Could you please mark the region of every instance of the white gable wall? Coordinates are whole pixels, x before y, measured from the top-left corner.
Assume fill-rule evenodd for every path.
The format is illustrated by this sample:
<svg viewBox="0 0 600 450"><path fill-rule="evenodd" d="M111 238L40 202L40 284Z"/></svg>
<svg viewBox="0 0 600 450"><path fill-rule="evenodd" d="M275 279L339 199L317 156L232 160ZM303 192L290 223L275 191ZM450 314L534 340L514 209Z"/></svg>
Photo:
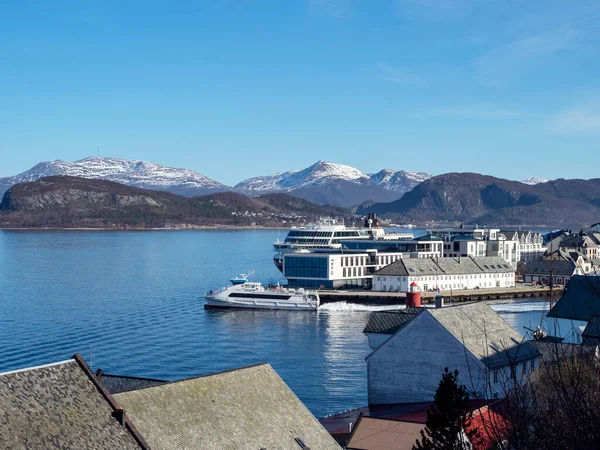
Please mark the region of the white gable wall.
<svg viewBox="0 0 600 450"><path fill-rule="evenodd" d="M420 314L367 358L368 372L368 396L369 404L387 404L421 402L432 402L445 367L451 371L458 370L461 383L466 385L469 390L477 392L480 398L492 398L493 394L486 395L487 387L487 371L481 362L465 349L463 345L426 311Z"/></svg>

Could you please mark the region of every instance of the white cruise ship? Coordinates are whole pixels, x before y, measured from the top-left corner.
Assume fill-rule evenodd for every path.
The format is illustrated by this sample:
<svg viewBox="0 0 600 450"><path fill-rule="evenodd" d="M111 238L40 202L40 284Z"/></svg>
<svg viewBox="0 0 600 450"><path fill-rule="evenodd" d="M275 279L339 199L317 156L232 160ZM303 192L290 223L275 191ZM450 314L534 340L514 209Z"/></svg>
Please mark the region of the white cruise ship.
<svg viewBox="0 0 600 450"><path fill-rule="evenodd" d="M277 268L282 272L283 262L283 254L298 252L308 252L319 249L341 249L341 240L380 239L384 238L385 234L384 229L379 227L379 222L375 214L369 214L365 220L363 227L347 227L343 224L339 224L333 219L322 219L315 223L301 228L292 228L288 233L284 241L276 240L273 245L274 249L276 253L273 259Z"/></svg>
<svg viewBox="0 0 600 450"><path fill-rule="evenodd" d="M229 308L262 309L301 310L317 310L320 300L317 292L301 289L287 289L280 287L267 288L263 287L261 283L255 282L246 282L242 284L235 284L217 291L210 291L205 294L205 308Z"/></svg>

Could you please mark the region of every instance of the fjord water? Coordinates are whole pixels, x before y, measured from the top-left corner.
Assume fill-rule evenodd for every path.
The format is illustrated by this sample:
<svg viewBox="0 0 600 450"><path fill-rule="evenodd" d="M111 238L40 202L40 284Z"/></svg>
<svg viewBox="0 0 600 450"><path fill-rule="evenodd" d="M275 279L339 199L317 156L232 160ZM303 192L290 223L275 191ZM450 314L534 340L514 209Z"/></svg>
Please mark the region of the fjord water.
<svg viewBox="0 0 600 450"><path fill-rule="evenodd" d="M203 295L207 290L225 285L232 276L254 270L256 280L267 282L283 281L272 263L272 243L277 237L278 231L203 231L104 232L100 231L0 231L0 372L63 360L79 351L90 363L90 345L92 349L92 365L109 373L171 380L211 373L268 361L316 417L367 404L365 357L370 351L362 331L373 307L341 304L326 305L318 312L204 310ZM492 306L523 333L522 325L536 327L547 308L544 302L497 302Z"/></svg>

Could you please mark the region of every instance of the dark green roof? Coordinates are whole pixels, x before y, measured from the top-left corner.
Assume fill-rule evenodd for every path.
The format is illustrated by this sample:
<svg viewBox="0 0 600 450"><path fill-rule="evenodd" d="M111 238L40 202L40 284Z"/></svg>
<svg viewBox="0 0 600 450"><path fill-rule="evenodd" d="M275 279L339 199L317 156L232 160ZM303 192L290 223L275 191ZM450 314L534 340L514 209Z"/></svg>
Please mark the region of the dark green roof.
<svg viewBox="0 0 600 450"><path fill-rule="evenodd" d="M421 310L420 308L411 308L407 310L397 311L376 311L371 313L367 324L362 333L371 333L392 334L407 324L419 314Z"/></svg>
<svg viewBox="0 0 600 450"><path fill-rule="evenodd" d="M96 376L98 380L110 394L114 394L158 385L167 383L167 381L163 380L125 376L106 374L100 369L96 371Z"/></svg>
<svg viewBox="0 0 600 450"><path fill-rule="evenodd" d="M548 314L548 317L561 318L576 320L589 321L595 316L600 316L600 276L578 276L571 277L565 288L564 294Z"/></svg>

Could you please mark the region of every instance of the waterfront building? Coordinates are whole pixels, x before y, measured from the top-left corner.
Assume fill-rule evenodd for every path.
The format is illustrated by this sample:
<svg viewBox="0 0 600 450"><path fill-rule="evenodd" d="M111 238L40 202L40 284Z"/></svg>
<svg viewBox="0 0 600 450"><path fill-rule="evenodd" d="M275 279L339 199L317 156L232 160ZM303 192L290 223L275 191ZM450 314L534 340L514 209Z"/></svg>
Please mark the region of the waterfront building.
<svg viewBox="0 0 600 450"><path fill-rule="evenodd" d="M380 346L398 330L412 321L420 312L421 308L408 308L404 310L378 311L371 314L363 332L368 338L369 347L374 350Z"/></svg>
<svg viewBox="0 0 600 450"><path fill-rule="evenodd" d="M597 269L597 260L588 258L585 255L578 251L559 247L557 250L544 256L544 260L559 261L572 261L582 274L587 274L595 272Z"/></svg>
<svg viewBox="0 0 600 450"><path fill-rule="evenodd" d="M448 258L400 259L374 273L373 290L378 291L390 291L407 292L410 285L414 282L424 291L443 291L473 289L507 288L515 286L515 269L511 266L502 257L468 257Z"/></svg>
<svg viewBox="0 0 600 450"><path fill-rule="evenodd" d="M575 251L579 252L589 259L596 259L600 257L599 249L600 245L600 232L585 232L581 231L580 233L564 236L559 245L561 249L569 251Z"/></svg>
<svg viewBox="0 0 600 450"><path fill-rule="evenodd" d="M585 274L583 267L573 260L550 260L544 259L531 261L525 265L523 277L525 283L535 283L559 285L566 285L573 276Z"/></svg>
<svg viewBox="0 0 600 450"><path fill-rule="evenodd" d="M420 259L433 257L441 257L443 253L442 240L436 237L427 236L422 238L409 239L341 240L341 249L316 249L312 251L289 253L282 254L282 272L290 287L317 288L321 287L330 289L347 288L371 288L373 275L378 270L400 259Z"/></svg>
<svg viewBox="0 0 600 450"><path fill-rule="evenodd" d="M368 375L368 397L370 405L427 402L432 401L445 368L459 371L461 381L469 390L473 399L491 399L500 397L517 381L524 381L528 373L539 366L539 352L484 302L439 308L424 308L416 316L387 339L366 358Z"/></svg>
<svg viewBox="0 0 600 450"><path fill-rule="evenodd" d="M115 394L114 398L126 411L135 426L154 450L197 449L270 449L297 450L303 448L340 450L339 445L306 408L277 374L269 364L252 366L205 376L182 380L151 387Z"/></svg>
<svg viewBox="0 0 600 450"><path fill-rule="evenodd" d="M520 261L527 262L539 259L545 254L546 248L543 243L543 239L542 234L528 231L517 231L517 233L519 244ZM506 234L506 231L501 233Z"/></svg>
<svg viewBox="0 0 600 450"><path fill-rule="evenodd" d="M540 234L528 231L516 231L502 230L495 228L481 228L477 227L469 228L462 227L458 228L449 228L429 229L427 232L444 240L444 256L458 257L463 256L498 256L504 258L511 266L516 267L519 261L529 261L543 257L546 248L543 244L543 239Z"/></svg>
<svg viewBox="0 0 600 450"><path fill-rule="evenodd" d="M573 321L582 321L590 323L596 317L600 317L600 276L584 276L578 275L572 277L567 284L563 294L559 300L549 312L547 317L551 318L566 319Z"/></svg>

